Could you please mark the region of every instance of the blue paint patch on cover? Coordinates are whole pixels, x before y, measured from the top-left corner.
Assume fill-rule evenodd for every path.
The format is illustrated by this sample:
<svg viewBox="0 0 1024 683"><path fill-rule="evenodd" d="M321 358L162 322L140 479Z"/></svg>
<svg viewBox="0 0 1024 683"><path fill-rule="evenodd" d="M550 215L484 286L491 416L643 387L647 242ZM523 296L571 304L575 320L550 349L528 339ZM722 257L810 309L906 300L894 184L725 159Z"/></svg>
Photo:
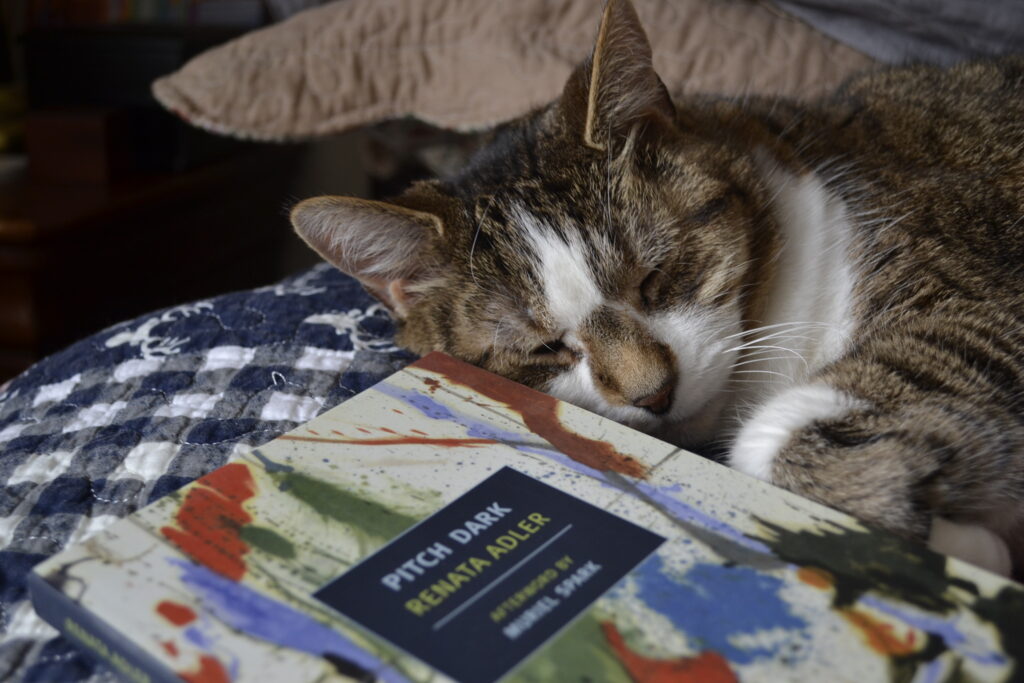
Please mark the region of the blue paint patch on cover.
<svg viewBox="0 0 1024 683"><path fill-rule="evenodd" d="M911 607L902 607L869 595L860 598L861 603L897 618L909 625L942 638L950 649L981 664L1002 667L1007 663L1006 657L999 653L985 650L978 652L978 647L984 647L985 643L972 643L957 626L954 619L920 612Z"/></svg>
<svg viewBox="0 0 1024 683"><path fill-rule="evenodd" d="M714 651L736 664L749 664L760 658L779 657L782 641L801 642L806 639L807 622L794 614L779 593L784 585L782 580L747 567L710 564L696 564L683 575L675 574L665 567L663 559L656 555L638 567L634 573L639 598L652 609L664 615L702 651ZM737 640L737 636L753 636L761 632L775 630L790 631L790 636L784 639L773 638L774 645L759 645L752 639Z"/></svg>
<svg viewBox="0 0 1024 683"><path fill-rule="evenodd" d="M374 674L382 680L394 683L405 683L406 678L338 632L284 603L277 601L201 566L187 561L169 559L168 561L182 570L181 580L200 596L206 609L218 619L232 627L249 635L272 643L318 656L332 654L351 662Z"/></svg>

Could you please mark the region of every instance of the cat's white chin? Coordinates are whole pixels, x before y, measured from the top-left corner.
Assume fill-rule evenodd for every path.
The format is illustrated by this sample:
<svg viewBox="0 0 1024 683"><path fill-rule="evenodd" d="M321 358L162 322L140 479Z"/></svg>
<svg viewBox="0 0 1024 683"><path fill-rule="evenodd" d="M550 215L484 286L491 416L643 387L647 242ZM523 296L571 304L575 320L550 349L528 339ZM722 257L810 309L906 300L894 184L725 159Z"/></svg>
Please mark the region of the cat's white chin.
<svg viewBox="0 0 1024 683"><path fill-rule="evenodd" d="M665 441L681 447L695 449L712 442L719 438L721 434L721 419L723 411L729 402L729 396L725 394L718 394L702 406L695 412L681 419L670 419L662 420L652 429L646 432Z"/></svg>

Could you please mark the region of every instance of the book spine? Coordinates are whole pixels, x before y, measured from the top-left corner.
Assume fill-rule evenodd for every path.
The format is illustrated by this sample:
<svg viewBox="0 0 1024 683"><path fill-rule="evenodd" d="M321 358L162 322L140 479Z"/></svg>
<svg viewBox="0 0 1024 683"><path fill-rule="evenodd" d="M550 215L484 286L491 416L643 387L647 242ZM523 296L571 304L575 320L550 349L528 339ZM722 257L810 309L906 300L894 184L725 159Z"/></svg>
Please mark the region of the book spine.
<svg viewBox="0 0 1024 683"><path fill-rule="evenodd" d="M33 606L39 616L57 629L91 658L114 671L121 678L132 683L181 683L181 678L145 651L127 640L114 629L32 571L28 577L28 586Z"/></svg>

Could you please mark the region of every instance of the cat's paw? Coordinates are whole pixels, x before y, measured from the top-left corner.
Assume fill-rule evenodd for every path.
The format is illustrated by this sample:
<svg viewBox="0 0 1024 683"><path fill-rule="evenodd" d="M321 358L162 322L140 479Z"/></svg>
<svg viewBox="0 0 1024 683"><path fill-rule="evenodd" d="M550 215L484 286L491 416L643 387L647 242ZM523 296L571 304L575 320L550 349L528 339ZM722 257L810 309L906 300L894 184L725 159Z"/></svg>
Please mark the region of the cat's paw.
<svg viewBox="0 0 1024 683"><path fill-rule="evenodd" d="M799 431L812 426L819 420L837 419L864 407L864 403L821 382L787 388L762 406L741 428L730 451L729 462L733 468L768 482L773 482L772 472L777 456Z"/></svg>
<svg viewBox="0 0 1024 683"><path fill-rule="evenodd" d="M958 523L936 516L933 521L928 543L929 547L937 552L955 557L1003 576L1010 576L1013 567L1009 547L997 534L985 527L979 525Z"/></svg>

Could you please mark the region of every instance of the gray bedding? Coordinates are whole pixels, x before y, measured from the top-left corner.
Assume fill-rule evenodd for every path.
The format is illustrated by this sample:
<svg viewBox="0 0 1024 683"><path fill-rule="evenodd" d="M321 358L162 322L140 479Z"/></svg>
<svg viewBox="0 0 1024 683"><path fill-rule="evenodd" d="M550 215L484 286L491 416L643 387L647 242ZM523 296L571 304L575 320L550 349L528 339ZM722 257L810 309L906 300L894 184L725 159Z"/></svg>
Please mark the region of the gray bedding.
<svg viewBox="0 0 1024 683"><path fill-rule="evenodd" d="M947 65L973 58L1013 53L1024 53L1024 0L776 0L775 4L832 37L881 61L897 64L916 61Z"/></svg>

